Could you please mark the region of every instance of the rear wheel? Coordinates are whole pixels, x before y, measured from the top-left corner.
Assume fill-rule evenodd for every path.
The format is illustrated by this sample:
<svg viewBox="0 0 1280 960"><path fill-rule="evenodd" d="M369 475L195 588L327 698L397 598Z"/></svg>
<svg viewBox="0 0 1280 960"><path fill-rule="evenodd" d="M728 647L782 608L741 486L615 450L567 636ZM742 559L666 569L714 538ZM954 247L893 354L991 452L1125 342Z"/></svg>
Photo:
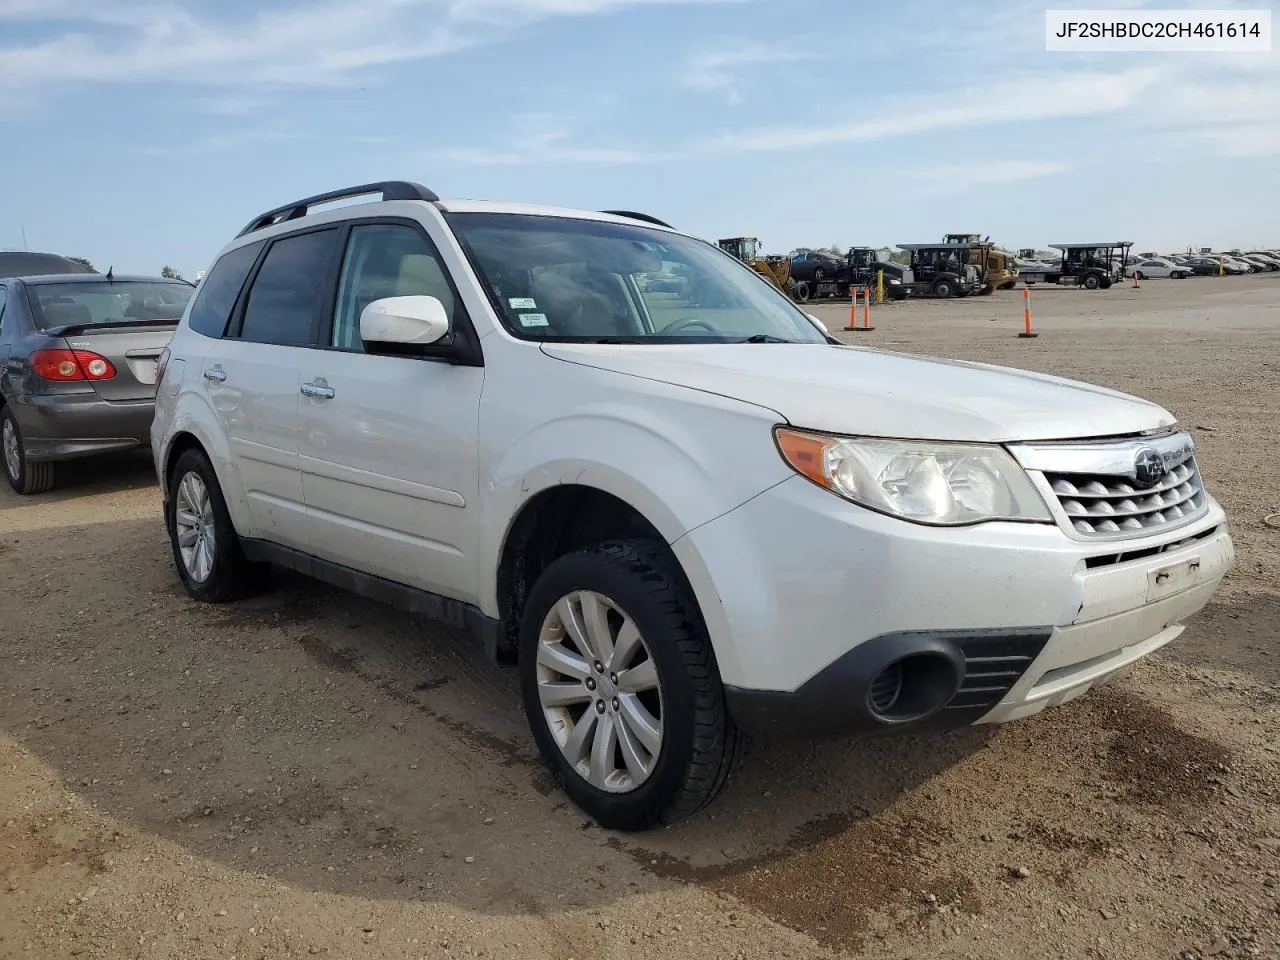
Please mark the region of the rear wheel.
<svg viewBox="0 0 1280 960"><path fill-rule="evenodd" d="M264 583L269 573L269 565L249 562L244 555L211 463L201 449L189 449L180 455L169 477L169 496L166 505L166 521L176 568L186 590L194 599L216 603L236 599L250 594Z"/></svg>
<svg viewBox="0 0 1280 960"><path fill-rule="evenodd" d="M2 448L6 477L11 487L18 493L25 495L44 493L53 488L55 464L51 461L30 461L26 455L20 429L12 413L6 405L0 413L0 444Z"/></svg>
<svg viewBox="0 0 1280 960"><path fill-rule="evenodd" d="M521 625L519 668L523 702L535 741L549 768L572 801L610 829L637 830L672 822L705 806L721 790L746 741L729 718L716 662L699 611L661 547L640 541L619 541L558 558L539 577L526 604Z"/></svg>

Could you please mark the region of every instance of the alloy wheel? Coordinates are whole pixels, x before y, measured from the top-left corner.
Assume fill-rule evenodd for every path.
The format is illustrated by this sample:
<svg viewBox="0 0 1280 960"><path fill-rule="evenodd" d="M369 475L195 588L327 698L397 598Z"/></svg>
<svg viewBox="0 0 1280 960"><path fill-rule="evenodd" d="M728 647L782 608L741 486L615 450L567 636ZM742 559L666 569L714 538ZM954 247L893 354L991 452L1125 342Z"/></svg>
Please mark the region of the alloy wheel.
<svg viewBox="0 0 1280 960"><path fill-rule="evenodd" d="M16 483L19 479L22 467L20 441L17 431L12 421L6 418L3 422L3 436L2 440L5 462L9 477Z"/></svg>
<svg viewBox="0 0 1280 960"><path fill-rule="evenodd" d="M196 583L204 583L212 573L216 551L216 527L212 501L204 481L197 472L191 471L184 475L178 485L175 494L175 530L180 554L187 573Z"/></svg>
<svg viewBox="0 0 1280 960"><path fill-rule="evenodd" d="M663 742L662 697L655 661L636 624L612 599L592 591L576 591L561 598L548 613L540 629L536 666L538 695L549 731L570 765L593 787L613 794L633 791L647 780L655 768Z"/></svg>

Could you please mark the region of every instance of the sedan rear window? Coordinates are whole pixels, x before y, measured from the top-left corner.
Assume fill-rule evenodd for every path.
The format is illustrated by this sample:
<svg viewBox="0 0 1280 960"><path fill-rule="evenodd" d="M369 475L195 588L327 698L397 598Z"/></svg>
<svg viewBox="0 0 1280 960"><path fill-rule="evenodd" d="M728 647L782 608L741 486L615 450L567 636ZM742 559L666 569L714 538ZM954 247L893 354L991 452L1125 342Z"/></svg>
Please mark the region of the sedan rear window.
<svg viewBox="0 0 1280 960"><path fill-rule="evenodd" d="M36 324L41 329L75 326L130 325L134 323L151 325L168 319L177 325L195 289L188 284L155 281L104 280L68 283L29 284L27 288L28 298Z"/></svg>

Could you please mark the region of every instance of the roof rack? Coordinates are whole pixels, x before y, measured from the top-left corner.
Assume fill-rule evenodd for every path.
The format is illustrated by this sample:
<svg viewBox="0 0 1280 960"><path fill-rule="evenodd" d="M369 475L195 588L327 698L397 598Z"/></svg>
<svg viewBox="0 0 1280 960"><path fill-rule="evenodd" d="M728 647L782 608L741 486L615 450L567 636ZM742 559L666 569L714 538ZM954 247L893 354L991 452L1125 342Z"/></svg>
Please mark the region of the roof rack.
<svg viewBox="0 0 1280 960"><path fill-rule="evenodd" d="M631 211L613 210L605 210L601 213L646 222L671 229L676 229L669 224L652 216L645 214Z"/></svg>
<svg viewBox="0 0 1280 960"><path fill-rule="evenodd" d="M273 225L307 216L310 207L342 199L380 193L382 201L405 200L418 200L435 203L440 199L436 194L421 184L405 181L385 181L350 187L306 198L265 212L250 222L236 237L242 237L248 234Z"/></svg>

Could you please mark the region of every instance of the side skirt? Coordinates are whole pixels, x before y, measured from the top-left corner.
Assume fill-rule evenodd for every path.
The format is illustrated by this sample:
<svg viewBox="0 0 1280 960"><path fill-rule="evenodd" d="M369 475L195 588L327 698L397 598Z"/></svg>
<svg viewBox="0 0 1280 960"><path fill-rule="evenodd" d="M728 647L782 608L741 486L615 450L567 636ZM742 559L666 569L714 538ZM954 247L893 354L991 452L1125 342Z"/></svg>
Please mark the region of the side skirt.
<svg viewBox="0 0 1280 960"><path fill-rule="evenodd" d="M246 557L253 562L268 562L333 585L342 589L433 620L466 631L481 644L487 658L499 663L499 641L503 634L501 621L486 616L475 606L366 573L310 555L301 551L264 540L241 538L241 546Z"/></svg>

